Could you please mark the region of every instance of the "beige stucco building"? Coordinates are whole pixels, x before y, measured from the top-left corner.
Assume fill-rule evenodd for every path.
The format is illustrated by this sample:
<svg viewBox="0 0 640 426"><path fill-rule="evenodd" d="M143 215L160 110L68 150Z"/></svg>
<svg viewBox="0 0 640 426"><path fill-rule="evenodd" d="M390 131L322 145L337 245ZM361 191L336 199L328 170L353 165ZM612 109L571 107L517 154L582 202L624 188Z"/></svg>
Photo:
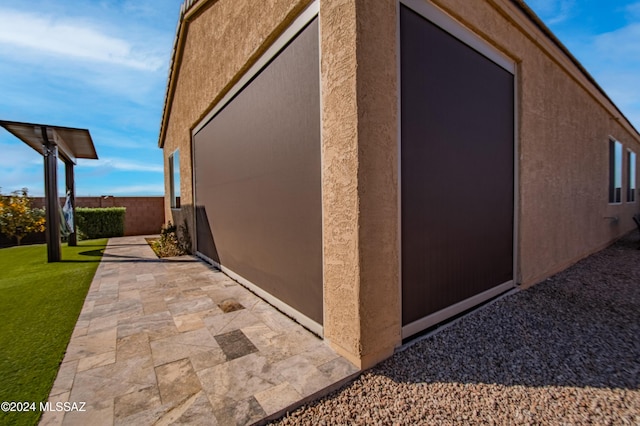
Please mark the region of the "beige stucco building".
<svg viewBox="0 0 640 426"><path fill-rule="evenodd" d="M182 8L167 90L159 143L165 154L166 219L188 226L196 252L328 341L333 348L363 369L391 355L403 340L516 286L531 286L633 230L632 215L638 212L636 154L640 149L640 134L581 66L521 0L269 0L188 0Z"/></svg>

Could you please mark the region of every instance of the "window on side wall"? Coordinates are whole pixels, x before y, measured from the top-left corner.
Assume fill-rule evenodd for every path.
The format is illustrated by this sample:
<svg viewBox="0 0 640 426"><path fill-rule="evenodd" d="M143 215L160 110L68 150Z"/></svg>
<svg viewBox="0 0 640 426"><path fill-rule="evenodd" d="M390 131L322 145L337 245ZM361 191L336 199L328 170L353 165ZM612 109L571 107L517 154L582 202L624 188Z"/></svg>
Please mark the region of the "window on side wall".
<svg viewBox="0 0 640 426"><path fill-rule="evenodd" d="M169 157L170 190L170 196L171 208L175 209L180 208L180 171L179 150L175 150Z"/></svg>
<svg viewBox="0 0 640 426"><path fill-rule="evenodd" d="M609 203L622 203L622 143L612 139L609 142Z"/></svg>
<svg viewBox="0 0 640 426"><path fill-rule="evenodd" d="M627 153L627 168L628 172L627 185L627 202L636 202L636 153L630 150Z"/></svg>

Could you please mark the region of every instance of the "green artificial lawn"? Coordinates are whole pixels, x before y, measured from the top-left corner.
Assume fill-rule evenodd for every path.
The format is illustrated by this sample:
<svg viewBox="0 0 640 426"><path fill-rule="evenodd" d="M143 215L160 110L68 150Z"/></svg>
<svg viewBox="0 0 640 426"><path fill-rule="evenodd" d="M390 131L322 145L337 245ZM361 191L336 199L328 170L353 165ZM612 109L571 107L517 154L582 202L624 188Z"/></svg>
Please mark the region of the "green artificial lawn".
<svg viewBox="0 0 640 426"><path fill-rule="evenodd" d="M0 401L21 401L36 402L37 411L7 413L0 411L0 424L35 425L40 417L39 402L46 402L91 282L101 259L107 239L80 241L76 247L62 246L62 262L48 264L46 245L25 246L0 249Z"/></svg>

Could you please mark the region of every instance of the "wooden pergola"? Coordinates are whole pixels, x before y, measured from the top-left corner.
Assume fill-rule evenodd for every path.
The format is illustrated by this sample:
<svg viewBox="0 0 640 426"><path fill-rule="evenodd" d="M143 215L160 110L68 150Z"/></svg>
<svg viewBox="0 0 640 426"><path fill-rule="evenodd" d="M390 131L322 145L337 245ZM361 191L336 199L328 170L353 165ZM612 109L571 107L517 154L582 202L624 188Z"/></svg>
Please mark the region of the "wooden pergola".
<svg viewBox="0 0 640 426"><path fill-rule="evenodd" d="M46 225L46 234L48 262L57 262L61 260L61 245L59 203L57 189L57 160L59 156L65 165L66 189L71 201L73 219L73 228L68 240L70 246L77 245L75 213L75 196L74 167L78 158L89 159L98 159L96 151L90 134L87 129L71 128L51 125L6 121L0 120L0 125L38 152L44 157Z"/></svg>

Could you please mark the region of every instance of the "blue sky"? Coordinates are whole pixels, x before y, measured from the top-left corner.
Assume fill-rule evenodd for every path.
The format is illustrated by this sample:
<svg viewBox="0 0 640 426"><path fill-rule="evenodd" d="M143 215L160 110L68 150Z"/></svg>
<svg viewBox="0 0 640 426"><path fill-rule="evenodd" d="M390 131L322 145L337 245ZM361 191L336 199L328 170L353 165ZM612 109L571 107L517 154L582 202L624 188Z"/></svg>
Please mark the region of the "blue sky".
<svg viewBox="0 0 640 426"><path fill-rule="evenodd" d="M167 72L181 0L122 0L116 1L84 0L40 0L16 1L0 0L0 119L85 128L90 130L100 160L79 160L76 169L76 190L78 195L160 195L164 194L162 152L157 146L159 126L167 76ZM33 195L43 195L43 161L41 156L0 127L0 190L4 193L27 186ZM64 181L64 170L59 167L59 181Z"/></svg>
<svg viewBox="0 0 640 426"><path fill-rule="evenodd" d="M40 0L18 1L0 0L0 119L85 128L90 129L100 160L79 160L76 170L77 195L160 195L164 194L162 153L157 144L168 66L181 0ZM640 0L529 0L528 3L593 76L635 126L640 130ZM26 186L34 196L43 194L43 164L41 156L0 128L0 190L3 194Z"/></svg>
<svg viewBox="0 0 640 426"><path fill-rule="evenodd" d="M525 0L554 33L582 64L636 128L640 131L640 0Z"/></svg>

